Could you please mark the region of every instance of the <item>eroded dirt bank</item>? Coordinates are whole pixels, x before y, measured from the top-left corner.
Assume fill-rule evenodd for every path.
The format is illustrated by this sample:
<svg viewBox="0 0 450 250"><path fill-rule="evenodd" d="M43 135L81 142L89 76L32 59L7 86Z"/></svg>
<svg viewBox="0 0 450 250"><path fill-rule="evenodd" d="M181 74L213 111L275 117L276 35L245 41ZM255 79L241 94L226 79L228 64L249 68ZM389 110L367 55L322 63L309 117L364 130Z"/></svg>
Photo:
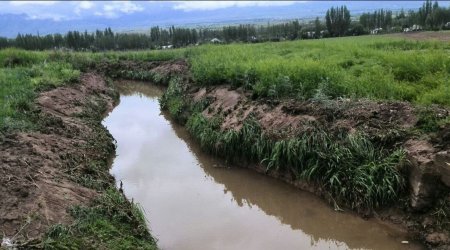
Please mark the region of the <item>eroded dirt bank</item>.
<svg viewBox="0 0 450 250"><path fill-rule="evenodd" d="M104 166L114 152L113 139L100 123L103 116L108 111L112 109L117 99L117 94L105 81L102 76L92 73L87 73L82 75L79 83L57 88L49 91L40 93L35 102L36 107L34 111L39 130L31 132L24 132L12 134L0 139L0 192L0 230L3 234L5 246L9 243L17 243L31 247L43 247L41 240L51 225L60 224L69 224L73 219L68 213L69 208L75 205L88 205L92 200L100 195L101 187L114 185L114 180L108 173L108 168L95 168L95 166Z"/></svg>
<svg viewBox="0 0 450 250"><path fill-rule="evenodd" d="M450 191L450 124L440 125L434 121L449 118L449 110L442 107L420 108L406 102L392 101L388 102L344 99L335 100L321 99L305 101L291 100L272 100L252 97L251 93L241 88L234 88L227 85L201 88L192 83L183 83L168 89L163 105L179 122L184 123L195 113L200 114L215 125L205 128L210 129L217 125L218 134L242 130L246 121L256 122L261 129L264 136L274 141L298 137L320 128L332 135L364 134L374 145L384 151L403 148L406 159L402 162L400 171L404 179L404 185L400 197L390 204L373 210L362 209L358 212L363 216L376 217L389 223L394 223L408 230L411 234L433 248L446 249L450 246L449 217ZM228 159L281 179L303 189L321 195L339 210L345 204L337 202L325 189L321 183L303 181L288 170L267 170L267 161L260 164L240 155L237 159ZM208 144L216 149L206 149L221 156L221 151L227 150L226 141L238 140L243 134L229 134L220 141ZM203 134L197 139L207 144L207 134ZM212 138L218 135L211 132Z"/></svg>

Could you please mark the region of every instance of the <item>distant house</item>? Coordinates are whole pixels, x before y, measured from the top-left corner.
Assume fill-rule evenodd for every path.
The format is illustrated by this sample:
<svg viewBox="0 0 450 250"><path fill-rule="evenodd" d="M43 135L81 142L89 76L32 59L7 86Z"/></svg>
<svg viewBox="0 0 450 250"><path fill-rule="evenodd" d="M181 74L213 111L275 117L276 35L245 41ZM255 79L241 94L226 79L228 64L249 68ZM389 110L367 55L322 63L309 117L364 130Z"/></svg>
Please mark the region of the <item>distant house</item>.
<svg viewBox="0 0 450 250"><path fill-rule="evenodd" d="M379 34L383 32L383 28L376 28L370 31L372 32L369 33L374 34Z"/></svg>
<svg viewBox="0 0 450 250"><path fill-rule="evenodd" d="M419 31L423 29L421 25L418 25L414 24L411 28L412 31Z"/></svg>
<svg viewBox="0 0 450 250"><path fill-rule="evenodd" d="M211 43L218 44L223 42L221 40L217 38L214 38L210 40Z"/></svg>
<svg viewBox="0 0 450 250"><path fill-rule="evenodd" d="M316 32L314 31L308 31L307 33L306 31L307 38L310 39L317 37L316 36Z"/></svg>

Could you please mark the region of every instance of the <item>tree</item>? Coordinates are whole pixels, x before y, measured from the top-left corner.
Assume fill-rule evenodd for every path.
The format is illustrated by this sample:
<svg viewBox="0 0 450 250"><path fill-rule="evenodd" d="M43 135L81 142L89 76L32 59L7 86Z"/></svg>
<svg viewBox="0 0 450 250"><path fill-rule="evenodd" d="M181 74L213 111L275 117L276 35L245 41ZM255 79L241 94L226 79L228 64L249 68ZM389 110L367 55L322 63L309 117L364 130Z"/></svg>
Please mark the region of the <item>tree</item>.
<svg viewBox="0 0 450 250"><path fill-rule="evenodd" d="M319 17L316 17L315 22L314 20L315 36L316 38L320 38L321 37L322 25L320 21Z"/></svg>
<svg viewBox="0 0 450 250"><path fill-rule="evenodd" d="M350 13L346 6L344 5L345 6L337 7L333 7L326 12L326 25L329 32L331 36L341 36L345 35L345 34L348 29L350 25L350 17L351 19Z"/></svg>

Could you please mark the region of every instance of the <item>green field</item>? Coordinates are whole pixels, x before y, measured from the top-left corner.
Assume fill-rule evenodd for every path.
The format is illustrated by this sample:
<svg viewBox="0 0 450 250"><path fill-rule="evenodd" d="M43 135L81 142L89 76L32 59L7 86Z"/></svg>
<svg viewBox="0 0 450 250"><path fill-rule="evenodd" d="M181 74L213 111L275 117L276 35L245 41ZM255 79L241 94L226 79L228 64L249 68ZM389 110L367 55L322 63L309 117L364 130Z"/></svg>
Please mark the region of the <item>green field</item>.
<svg viewBox="0 0 450 250"><path fill-rule="evenodd" d="M365 36L328 39L256 44L236 44L221 46L208 45L192 49L187 51L192 72L197 82L202 85L229 84L236 86L243 86L253 91L255 95L263 97L290 97L302 99L308 99L320 94L333 98L339 97L402 100L420 104L428 104L432 103L450 105L450 43L435 41L412 41L382 36Z"/></svg>

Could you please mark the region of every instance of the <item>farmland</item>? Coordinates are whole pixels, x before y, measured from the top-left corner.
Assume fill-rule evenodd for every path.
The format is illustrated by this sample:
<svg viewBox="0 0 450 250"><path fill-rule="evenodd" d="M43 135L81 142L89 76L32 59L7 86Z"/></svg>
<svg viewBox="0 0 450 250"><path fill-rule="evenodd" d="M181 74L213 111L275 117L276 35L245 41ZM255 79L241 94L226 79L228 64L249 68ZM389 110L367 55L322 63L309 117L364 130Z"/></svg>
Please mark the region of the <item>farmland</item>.
<svg viewBox="0 0 450 250"><path fill-rule="evenodd" d="M338 210L347 209L370 217L386 208L395 208L402 212L402 224L412 223L411 228L423 242L432 233L449 232L448 187L443 181L445 172L434 173L432 183L425 183L436 190L431 194L410 194L410 173L421 164L413 161L421 157L448 157L450 120L450 43L438 41L417 41L388 36L351 37L252 44L205 45L162 51L101 52L95 53L50 51L32 52L15 49L0 50L0 146L4 149L27 147L38 141L20 144L22 134L54 135L69 141L73 139L69 129L94 128L77 139L86 146L67 149L55 144L53 151L80 150L80 158L57 155L54 171L64 172L59 178L100 193L80 202L85 206L67 206L72 223L45 226L43 244L48 247L83 247L93 240L103 247L113 247L118 238L132 247L141 246L152 249L156 243L144 228L145 219L139 209L116 190L108 172L108 159L114 151L111 137L100 123L103 116L117 102L117 94L110 82L114 79L142 80L167 87L160 103L174 120L184 125L203 150L236 164L240 164L302 187L322 197ZM87 96L48 110L45 98L68 90ZM423 195L432 197L432 201L423 206L409 201ZM418 229L426 218L433 225L425 229ZM2 161L25 164L8 156ZM445 241L429 241L431 245L445 245ZM99 153L90 156L89 149ZM439 169L439 164L426 167ZM89 138L98 134L98 141ZM22 197L25 203L33 199ZM6 164L1 171L7 174ZM27 183L23 189L31 189Z"/></svg>
<svg viewBox="0 0 450 250"><path fill-rule="evenodd" d="M253 45L240 44L221 46L203 46L190 52L189 59L192 66L192 71L195 79L200 85L230 84L237 87L242 86L252 90L255 95L264 97L309 99L320 93L330 97L367 98L379 100L401 100L419 104L430 104L434 103L449 105L448 86L450 60L449 55L450 45L446 43L427 41L413 41L398 39L383 36L377 37L340 38L310 41L275 43L268 43Z"/></svg>

